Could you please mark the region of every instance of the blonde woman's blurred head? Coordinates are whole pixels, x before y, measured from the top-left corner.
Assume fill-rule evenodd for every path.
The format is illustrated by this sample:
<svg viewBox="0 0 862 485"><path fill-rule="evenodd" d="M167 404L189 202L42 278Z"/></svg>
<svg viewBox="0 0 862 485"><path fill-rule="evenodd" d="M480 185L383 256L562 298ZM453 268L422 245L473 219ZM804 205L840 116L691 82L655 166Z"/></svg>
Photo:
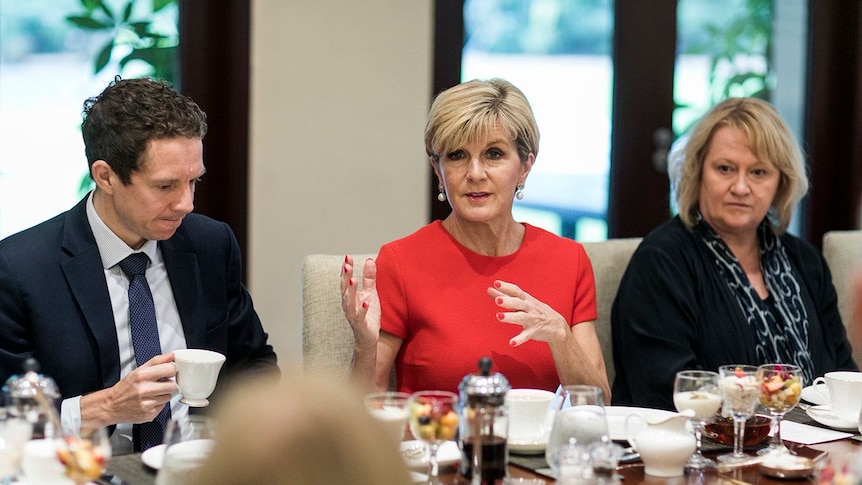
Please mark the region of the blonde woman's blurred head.
<svg viewBox="0 0 862 485"><path fill-rule="evenodd" d="M409 482L409 476L399 452L385 428L381 428L364 409L361 393L345 382L327 377L301 375L298 370L294 375L285 377L279 385L270 380L243 385L233 389L226 402L216 413L218 438L212 454L192 482L198 485L236 485L253 483L257 485L327 485L345 483L356 485L402 485Z"/></svg>

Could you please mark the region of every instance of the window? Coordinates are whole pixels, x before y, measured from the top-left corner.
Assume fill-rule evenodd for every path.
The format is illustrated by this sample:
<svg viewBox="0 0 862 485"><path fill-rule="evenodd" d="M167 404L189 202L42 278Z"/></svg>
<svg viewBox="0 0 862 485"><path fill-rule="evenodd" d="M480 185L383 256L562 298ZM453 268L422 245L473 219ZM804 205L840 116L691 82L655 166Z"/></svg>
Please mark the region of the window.
<svg viewBox="0 0 862 485"><path fill-rule="evenodd" d="M83 100L100 92L120 72L125 78L153 73L153 65L142 52L147 36L155 32L164 34L167 46L178 43L176 1L104 1L105 11L95 1L92 13L85 12L80 0L30 0L24 1L0 2L0 238L22 230L70 208L90 187L80 128ZM105 29L82 29L66 19L70 14L90 17L96 22L105 21ZM115 43L104 69L94 75L97 60L109 40ZM130 21L146 22L137 35L115 25L128 26ZM125 23L122 10L127 3L132 6ZM106 10L114 14L114 22L109 25ZM173 56L174 49L168 48L158 53ZM130 53L139 59L123 61ZM164 61L172 66L174 59Z"/></svg>

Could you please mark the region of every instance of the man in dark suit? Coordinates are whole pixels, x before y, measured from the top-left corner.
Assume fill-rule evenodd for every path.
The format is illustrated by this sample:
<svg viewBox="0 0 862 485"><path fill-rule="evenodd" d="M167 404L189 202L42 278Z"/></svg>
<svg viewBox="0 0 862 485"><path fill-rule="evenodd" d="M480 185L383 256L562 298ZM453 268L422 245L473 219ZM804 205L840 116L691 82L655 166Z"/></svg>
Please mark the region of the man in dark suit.
<svg viewBox="0 0 862 485"><path fill-rule="evenodd" d="M139 443L135 424L157 422L167 413L167 419L182 419L189 409L178 401L172 350L183 348L203 348L219 352L228 357L219 377L219 388L239 374L279 375L275 356L241 279L241 256L235 236L227 225L192 212L195 187L204 172L202 140L207 131L206 116L197 105L164 82L147 79L115 80L98 96L85 101L82 129L90 172L97 188L72 209L34 227L0 241L0 382L21 371L25 358L36 357L43 373L54 378L62 395L61 416L64 428L94 428L117 425L111 440L119 452L150 447ZM135 336L136 303L132 303L132 279L119 264L136 256L144 262L153 330L156 350L142 362L141 335Z"/></svg>

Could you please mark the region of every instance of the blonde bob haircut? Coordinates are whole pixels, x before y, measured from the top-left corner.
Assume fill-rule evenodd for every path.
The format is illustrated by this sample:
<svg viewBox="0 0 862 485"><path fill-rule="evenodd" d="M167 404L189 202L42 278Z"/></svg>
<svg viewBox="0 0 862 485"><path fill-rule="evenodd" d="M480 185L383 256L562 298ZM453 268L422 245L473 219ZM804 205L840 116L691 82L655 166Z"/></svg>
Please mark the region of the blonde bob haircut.
<svg viewBox="0 0 862 485"><path fill-rule="evenodd" d="M496 78L488 80L474 80L462 83L446 90L437 95L431 107L425 130L426 152L434 163L439 162L440 155L454 151L469 143L488 139L499 127L515 142L520 160L525 162L531 152L535 157L538 153L539 131L530 104L522 92L508 81Z"/></svg>
<svg viewBox="0 0 862 485"><path fill-rule="evenodd" d="M751 151L759 160L771 162L780 172L779 184L767 216L777 233L781 234L787 229L795 206L806 194L809 184L802 152L794 136L779 114L768 102L755 98L729 98L716 105L701 118L689 131L683 147L671 153L671 180L681 220L690 229L694 226L699 205L700 187L705 159L714 134L719 128L727 126L739 130L747 137Z"/></svg>

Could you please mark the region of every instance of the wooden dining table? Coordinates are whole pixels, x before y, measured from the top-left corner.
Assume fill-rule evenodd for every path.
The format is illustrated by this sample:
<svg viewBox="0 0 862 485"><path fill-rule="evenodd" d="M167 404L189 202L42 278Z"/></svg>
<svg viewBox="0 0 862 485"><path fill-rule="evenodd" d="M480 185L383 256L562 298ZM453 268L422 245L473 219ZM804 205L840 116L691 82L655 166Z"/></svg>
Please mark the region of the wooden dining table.
<svg viewBox="0 0 862 485"><path fill-rule="evenodd" d="M688 475L672 478L659 478L645 474L643 464L639 461L621 465L617 471L622 485L644 484L655 485L681 485L686 484L709 485L786 485L818 483L816 475L795 480L777 479L762 474L758 464L743 466L721 472L710 470L698 475ZM835 470L842 470L845 466L853 463L862 456L862 438L857 434L850 438L804 446L789 442L785 443L797 454L817 460L820 465L827 464ZM154 485L156 472L143 464L139 453L113 457L108 467L108 474L116 477L111 482L110 479L102 481L114 485ZM530 460L510 459L508 470L510 478L537 478L552 485L555 480L534 470L535 467L519 465L515 462L525 462ZM441 469L441 483L459 485L465 483L455 467ZM800 409L794 409L784 419L817 426L821 426L812 420ZM726 452L726 450L706 451L707 456L713 456ZM750 451L752 458L757 455Z"/></svg>

